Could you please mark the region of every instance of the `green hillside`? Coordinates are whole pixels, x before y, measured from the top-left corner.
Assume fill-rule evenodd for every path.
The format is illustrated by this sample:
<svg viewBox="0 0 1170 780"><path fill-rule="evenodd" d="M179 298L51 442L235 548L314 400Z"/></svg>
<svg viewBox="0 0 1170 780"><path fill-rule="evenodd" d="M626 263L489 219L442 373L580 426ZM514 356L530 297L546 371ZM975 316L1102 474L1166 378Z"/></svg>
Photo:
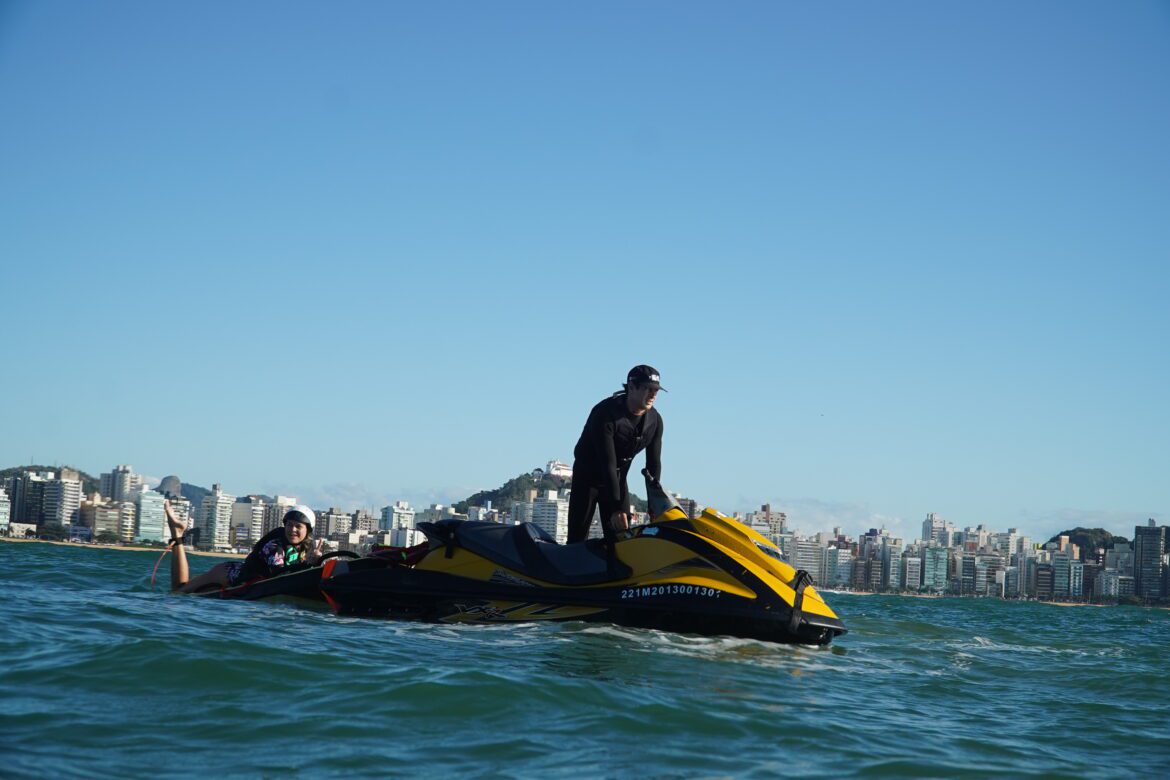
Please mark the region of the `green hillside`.
<svg viewBox="0 0 1170 780"><path fill-rule="evenodd" d="M526 500L528 491L534 489L538 491L556 490L571 486L571 481L559 477L555 477L536 470L535 472L521 474L493 490L480 491L453 505L457 512L466 513L470 506L485 506L489 500L492 507L502 512L508 511L514 503ZM647 507L645 500L631 493L631 501L639 512L645 512Z"/></svg>
<svg viewBox="0 0 1170 780"><path fill-rule="evenodd" d="M1115 544L1126 544L1130 541L1125 537L1114 535L1102 528L1088 528L1078 527L1073 529L1060 532L1052 537L1048 542L1056 542L1060 536L1068 536L1070 543L1078 545L1082 560L1099 548L1108 550Z"/></svg>
<svg viewBox="0 0 1170 780"><path fill-rule="evenodd" d="M36 471L41 472L46 471L59 472L63 469L71 469L78 472L82 483L83 493L88 494L99 490L100 479L92 476L85 472L67 465L29 465L7 468L0 471L0 483L5 482L8 478L18 476L27 471Z"/></svg>

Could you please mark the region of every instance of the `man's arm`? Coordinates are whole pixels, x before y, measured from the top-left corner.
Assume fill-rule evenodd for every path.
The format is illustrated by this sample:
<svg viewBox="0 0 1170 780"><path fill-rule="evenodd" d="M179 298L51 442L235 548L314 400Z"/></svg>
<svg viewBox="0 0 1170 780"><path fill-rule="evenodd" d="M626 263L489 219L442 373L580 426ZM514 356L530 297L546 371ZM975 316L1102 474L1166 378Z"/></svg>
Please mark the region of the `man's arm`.
<svg viewBox="0 0 1170 780"><path fill-rule="evenodd" d="M605 470L605 494L615 506L620 500L622 495L614 437L615 422L607 419L600 427L599 434L601 438L598 451L602 453L604 462L603 466Z"/></svg>
<svg viewBox="0 0 1170 780"><path fill-rule="evenodd" d="M656 480L661 480L661 451L663 432L663 419L659 414L655 434L646 451L646 467Z"/></svg>

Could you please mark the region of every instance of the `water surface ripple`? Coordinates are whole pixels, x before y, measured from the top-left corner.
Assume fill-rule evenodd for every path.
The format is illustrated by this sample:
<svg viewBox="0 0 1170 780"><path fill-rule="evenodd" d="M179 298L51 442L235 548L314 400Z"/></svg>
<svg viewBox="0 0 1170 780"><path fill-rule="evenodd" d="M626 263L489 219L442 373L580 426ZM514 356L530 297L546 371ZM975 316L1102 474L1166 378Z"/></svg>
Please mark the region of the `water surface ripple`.
<svg viewBox="0 0 1170 780"><path fill-rule="evenodd" d="M327 611L280 603L224 603L174 596L148 588L156 554L40 544L0 543L0 748L6 777L351 776L388 777L440 772L476 777L987 777L1122 777L1170 774L1170 675L1166 674L1170 611L1133 608L1075 608L985 600L836 595L827 597L852 631L828 650L575 623L502 627L450 627L335 617Z"/></svg>

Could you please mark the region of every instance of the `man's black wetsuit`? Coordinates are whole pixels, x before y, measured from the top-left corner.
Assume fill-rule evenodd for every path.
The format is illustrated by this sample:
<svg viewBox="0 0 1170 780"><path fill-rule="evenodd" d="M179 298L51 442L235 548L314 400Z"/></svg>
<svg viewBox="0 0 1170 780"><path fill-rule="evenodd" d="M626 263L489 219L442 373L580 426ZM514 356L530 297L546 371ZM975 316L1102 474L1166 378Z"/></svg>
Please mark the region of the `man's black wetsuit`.
<svg viewBox="0 0 1170 780"><path fill-rule="evenodd" d="M612 542L615 531L610 525L610 517L617 511L628 511L629 499L627 476L634 456L646 449L646 466L656 479L661 478L661 449L663 426L661 415L652 407L639 417L629 412L626 393L619 393L596 404L591 411L575 449L568 521L568 543L586 540L595 507L600 506L601 525L606 539Z"/></svg>

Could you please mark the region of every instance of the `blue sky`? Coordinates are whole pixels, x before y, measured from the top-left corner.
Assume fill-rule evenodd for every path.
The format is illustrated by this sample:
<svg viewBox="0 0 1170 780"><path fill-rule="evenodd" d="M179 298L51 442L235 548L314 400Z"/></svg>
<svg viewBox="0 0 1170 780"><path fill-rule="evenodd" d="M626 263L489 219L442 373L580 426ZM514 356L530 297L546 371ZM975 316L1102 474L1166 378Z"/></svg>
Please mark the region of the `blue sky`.
<svg viewBox="0 0 1170 780"><path fill-rule="evenodd" d="M663 372L664 483L728 513L772 501L806 532L842 524L851 534L880 523L914 538L926 513L1044 536L1074 524L1102 525L1127 535L1148 516L1170 521L1170 256L1170 5L1152 2L798 3L91 3L0 2L0 316L6 345L0 384L0 464L67 462L97 474L117 463L235 492L287 492L318 504L379 506L390 500L453 501L571 452L590 405L617 388L629 366L646 361Z"/></svg>

